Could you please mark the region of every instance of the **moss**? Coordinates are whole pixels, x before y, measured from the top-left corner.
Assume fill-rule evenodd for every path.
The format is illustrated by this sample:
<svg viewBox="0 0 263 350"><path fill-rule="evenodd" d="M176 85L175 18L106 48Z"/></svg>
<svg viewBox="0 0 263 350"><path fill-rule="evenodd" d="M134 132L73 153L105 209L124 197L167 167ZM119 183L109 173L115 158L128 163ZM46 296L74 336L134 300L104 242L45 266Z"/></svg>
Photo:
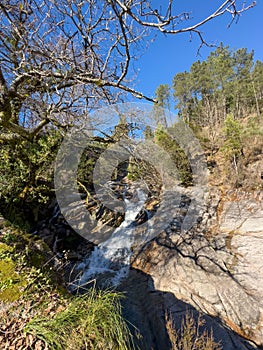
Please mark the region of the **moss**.
<svg viewBox="0 0 263 350"><path fill-rule="evenodd" d="M12 286L8 288L7 288L1 292L0 293L0 300L4 301L5 302L12 302L17 301L21 296L22 294L21 289L23 288L16 284L17 285Z"/></svg>
<svg viewBox="0 0 263 350"><path fill-rule="evenodd" d="M6 280L14 275L15 271L15 264L12 260L8 258L0 261L0 272L1 280Z"/></svg>
<svg viewBox="0 0 263 350"><path fill-rule="evenodd" d="M13 248L5 243L1 242L0 243L0 257L1 255L1 254L5 254L7 252L12 252L13 250Z"/></svg>
<svg viewBox="0 0 263 350"><path fill-rule="evenodd" d="M16 265L14 261L10 258L6 258L0 261L0 300L5 301L12 302L16 300L18 300L22 293L25 285L25 282L22 275L19 275L16 271Z"/></svg>
<svg viewBox="0 0 263 350"><path fill-rule="evenodd" d="M15 249L4 242L0 242L0 259L1 257L0 264L0 300L7 302L12 302L19 299L22 294L25 285L25 281L22 274L17 273L17 263L13 259Z"/></svg>
<svg viewBox="0 0 263 350"><path fill-rule="evenodd" d="M7 302L12 302L18 300L23 294L27 286L31 283L30 279L35 278L34 276L35 270L40 268L44 265L48 251L47 246L43 243L35 240L35 238L31 235L23 232L13 227L13 228L7 229L1 238L0 247L0 300Z"/></svg>

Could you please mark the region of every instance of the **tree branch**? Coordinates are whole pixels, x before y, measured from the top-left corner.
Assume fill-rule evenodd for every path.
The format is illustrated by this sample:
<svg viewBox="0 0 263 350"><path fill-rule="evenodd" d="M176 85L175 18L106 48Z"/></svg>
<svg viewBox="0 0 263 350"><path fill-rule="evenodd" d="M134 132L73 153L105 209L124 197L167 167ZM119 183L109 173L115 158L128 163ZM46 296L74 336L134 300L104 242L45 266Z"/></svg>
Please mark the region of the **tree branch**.
<svg viewBox="0 0 263 350"><path fill-rule="evenodd" d="M254 1L249 5L245 7L244 6L239 10L237 10L236 5L236 0L229 0L225 1L222 5L218 7L216 11L215 11L204 19L197 23L191 26L179 29L174 29L177 23L176 21L179 17L171 15L171 11L172 1L170 1L167 12L167 16L163 17L157 10L153 11L147 13L147 16L150 16L158 20L156 22L144 21L132 11L131 7L127 6L120 0L116 0L116 3L130 16L140 25L146 27L155 28L166 34L176 34L194 31L197 32L198 27L199 28L208 22L222 15L227 12L231 13L234 18L239 15L243 12L248 10L256 5L256 1Z"/></svg>
<svg viewBox="0 0 263 350"><path fill-rule="evenodd" d="M34 1L25 0L21 1L6 0L0 3L0 110L1 124L8 133L20 134L23 138L33 138L49 123L62 127L70 125L96 107L120 101L123 94L127 93L150 102L155 102L154 99L129 86L126 78L130 72L132 60L136 57L137 44L146 43L145 36L146 31L159 32L172 35L188 32L197 35L200 41L200 48L204 45L210 46L205 40L200 30L201 26L226 13L232 17L232 21L245 11L254 6L255 2L239 8L237 0L225 0L213 13L194 25L182 27L182 23L189 19L189 13L173 14L173 0L169 0L167 8L163 12L152 8L151 1L143 0L109 0L101 1L61 0L58 4L52 0ZM28 129L18 124L25 125L38 125Z"/></svg>

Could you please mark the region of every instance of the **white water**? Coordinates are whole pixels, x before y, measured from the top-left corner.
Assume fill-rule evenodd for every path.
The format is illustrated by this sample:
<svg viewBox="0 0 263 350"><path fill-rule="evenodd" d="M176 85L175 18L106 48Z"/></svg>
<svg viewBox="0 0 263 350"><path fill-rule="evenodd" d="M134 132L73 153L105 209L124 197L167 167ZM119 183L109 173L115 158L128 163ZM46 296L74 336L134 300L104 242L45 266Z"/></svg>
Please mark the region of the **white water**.
<svg viewBox="0 0 263 350"><path fill-rule="evenodd" d="M132 200L124 199L126 207L125 215L125 219L121 225L116 229L110 238L96 247L86 262L81 263L78 268L83 271L82 275L79 280L75 282L74 289L86 285L90 281L96 279L99 275L103 274L103 278L105 279L105 285L117 286L123 278L127 276L129 272L130 258L132 253L131 251L131 247L133 243L136 229L133 224L137 215L141 210L146 199L146 194L141 189L137 189L137 200Z"/></svg>

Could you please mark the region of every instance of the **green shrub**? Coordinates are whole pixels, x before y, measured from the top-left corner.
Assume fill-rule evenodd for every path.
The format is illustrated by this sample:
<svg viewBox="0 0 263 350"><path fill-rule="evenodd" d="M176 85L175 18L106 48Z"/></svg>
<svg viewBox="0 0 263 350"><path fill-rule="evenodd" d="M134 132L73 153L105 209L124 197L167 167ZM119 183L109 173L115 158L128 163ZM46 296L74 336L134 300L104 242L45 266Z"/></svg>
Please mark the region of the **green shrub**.
<svg viewBox="0 0 263 350"><path fill-rule="evenodd" d="M224 124L223 133L225 137L225 141L224 145L222 149L224 150L227 157L231 159L233 158L236 159L242 154L242 150L243 146L242 141L242 135L243 129L241 124L238 120L234 119L233 114L228 114L224 122Z"/></svg>
<svg viewBox="0 0 263 350"><path fill-rule="evenodd" d="M54 194L52 187L54 162L57 152L58 147L61 141L61 136L59 131L51 130L31 142L26 140L20 142L16 144L1 144L0 153L0 210L7 219L23 228L28 228L27 222L30 217L34 221L38 220L39 207L45 205Z"/></svg>

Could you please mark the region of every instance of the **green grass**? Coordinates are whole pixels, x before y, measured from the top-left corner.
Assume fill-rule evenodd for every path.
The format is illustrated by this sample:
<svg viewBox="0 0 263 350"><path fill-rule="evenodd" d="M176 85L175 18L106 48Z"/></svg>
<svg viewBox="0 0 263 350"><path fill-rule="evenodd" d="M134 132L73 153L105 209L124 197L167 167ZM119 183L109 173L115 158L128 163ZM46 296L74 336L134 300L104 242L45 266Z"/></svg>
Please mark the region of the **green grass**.
<svg viewBox="0 0 263 350"><path fill-rule="evenodd" d="M77 349L120 350L127 350L134 349L134 347L129 329L122 316L121 311L120 299L123 295L114 291L98 291L92 289L84 295L73 297L68 306L63 310L59 312L52 318L49 317L32 319L26 327L24 331L31 334L44 341L50 349L55 350Z"/></svg>
<svg viewBox="0 0 263 350"><path fill-rule="evenodd" d="M72 296L63 286L63 282L53 264L53 256L45 245L40 241L22 231L11 226L5 226L0 239L0 302L17 302L9 310L7 315L2 319L7 328L10 322L16 322L13 314L25 314L26 323L21 329L21 323L15 324L11 331L24 332L24 336L28 339L29 335L33 335L35 341L40 340L45 343L48 350L82 350L86 349L95 350L129 350L134 349L131 333L122 315L120 299L125 296L115 291L109 290L103 291L89 288L84 295Z"/></svg>

